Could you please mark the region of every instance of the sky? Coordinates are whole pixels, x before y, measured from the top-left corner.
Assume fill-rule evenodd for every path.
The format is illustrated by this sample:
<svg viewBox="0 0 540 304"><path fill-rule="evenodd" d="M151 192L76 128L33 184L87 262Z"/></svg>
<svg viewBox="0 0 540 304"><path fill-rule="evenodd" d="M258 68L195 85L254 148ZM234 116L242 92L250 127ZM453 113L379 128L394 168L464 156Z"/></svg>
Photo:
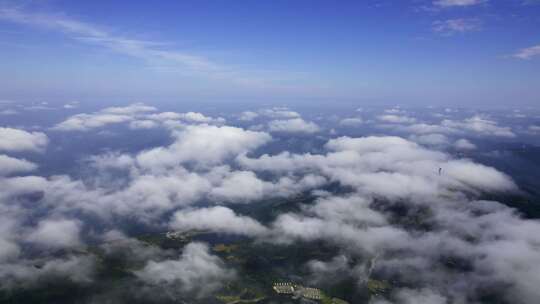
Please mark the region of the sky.
<svg viewBox="0 0 540 304"><path fill-rule="evenodd" d="M83 104L171 103L187 103L210 102L226 104L241 103L332 104L336 103L472 106L536 106L540 102L540 1L533 0L335 1L49 1L0 1L0 100L21 103L57 103L78 102Z"/></svg>

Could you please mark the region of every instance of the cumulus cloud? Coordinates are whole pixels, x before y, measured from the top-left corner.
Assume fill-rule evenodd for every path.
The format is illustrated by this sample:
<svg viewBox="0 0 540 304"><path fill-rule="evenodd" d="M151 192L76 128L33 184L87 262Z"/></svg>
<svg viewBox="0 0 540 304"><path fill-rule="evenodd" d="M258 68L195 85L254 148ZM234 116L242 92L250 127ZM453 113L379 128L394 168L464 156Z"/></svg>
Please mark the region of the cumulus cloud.
<svg viewBox="0 0 540 304"><path fill-rule="evenodd" d="M458 139L458 140L454 142L454 147L458 150L474 150L477 148L476 145L475 145L468 140L466 139Z"/></svg>
<svg viewBox="0 0 540 304"><path fill-rule="evenodd" d="M125 236L116 220L133 220L154 227L182 230L199 229L251 237L260 242L286 244L298 242L324 241L338 248L336 256L324 261L311 261L306 265L310 271L325 274L339 273L355 279L359 287L373 278L397 283L391 291L372 300L377 303L476 303L488 292L501 292L501 297L519 303L534 303L540 296L537 290L540 283L538 221L522 219L514 210L497 202L481 200L483 194L496 195L517 190L517 186L509 176L491 167L427 148L432 145L452 144L447 135L466 133L507 137L511 131L484 117L475 117L461 121L444 121L436 125L395 123L396 127L417 128L422 131L408 140L397 136L342 137L330 139L321 149L307 153L280 152L260 155L253 152L271 140L270 134L233 127L210 125L198 118L188 121L182 113L109 108L108 114L136 117L130 121L184 121L177 128L171 129L172 144L132 153L114 151L89 158L90 169L96 170L93 179L102 178L109 170L120 171L119 183L95 183L65 175L47 177L29 176L0 177L0 280L2 287L10 282L34 281L38 277L56 274L76 282L92 281L95 260L92 255L41 258L40 269L24 249L27 245L54 250L82 245L87 233L86 216L98 221L106 232L97 237L108 242L100 247L107 255L122 251L140 267L132 271L139 285L154 291L166 288L182 295L189 293L205 296L236 276L220 259L210 254L207 244L189 243L178 258L174 252L149 246ZM291 206L268 222L258 220L221 204L247 203L271 196L290 196L304 191L317 194L317 198L307 203L290 201ZM463 139L453 143L456 147L471 144ZM315 281L324 282L325 276L314 276ZM74 213L85 215L77 220L73 218Z"/></svg>
<svg viewBox="0 0 540 304"><path fill-rule="evenodd" d="M292 111L287 108L280 107L277 107L269 109L264 109L259 111L260 114L271 118L280 119L287 119L300 118L301 115L298 112Z"/></svg>
<svg viewBox="0 0 540 304"><path fill-rule="evenodd" d="M299 212L281 214L272 225L270 234L279 242L322 240L336 244L350 253L378 257L372 272L391 278L391 273L407 283L425 288L415 289L397 289L388 299L379 299L380 303L446 303L449 296L464 300L477 298L478 285L495 290L502 284L510 284L508 300L521 298L523 304L539 297L532 286L537 280L530 270L518 265L536 265L538 249L534 245L538 238L523 232L539 226L538 222L519 219L510 209L494 202L471 201L467 198L478 190L491 192L516 190L516 186L509 177L492 168L461 159L455 160L442 153L427 150L401 138L385 137L351 138L343 137L328 141L327 148L330 152L326 155L296 155L285 153L274 156L263 156L257 159L238 159L241 164L255 170L286 171L320 170L342 184L352 186L356 194L348 197L326 196ZM422 212L419 220L436 226L430 230L420 233L410 231L400 224L404 214L393 216L392 207L405 203L408 217L417 212ZM466 274L448 271L442 263L447 256L465 259L473 264L474 272ZM357 278L369 277L369 273L364 266L355 269ZM443 172L439 177L432 169L441 166ZM320 269L330 265L315 264ZM385 251L389 256L380 258ZM387 205L380 203L380 199L385 200ZM459 281L468 283L453 284Z"/></svg>
<svg viewBox="0 0 540 304"><path fill-rule="evenodd" d="M215 118L207 116L201 113L197 112L178 113L176 112L162 112L160 113L156 113L143 116L144 119L149 120L157 121L162 123L167 126L178 127L182 127L186 124L221 124L225 123L225 119L220 117Z"/></svg>
<svg viewBox="0 0 540 304"><path fill-rule="evenodd" d="M185 113L181 113L180 115L181 119L185 120L189 122L202 123L213 123L211 122L218 123L224 123L226 119L220 118L214 118L208 117L202 114L203 113L193 112L189 112Z"/></svg>
<svg viewBox="0 0 540 304"><path fill-rule="evenodd" d="M24 177L4 179L6 186L0 193L0 197L13 197L26 193L42 193L42 205L56 210L81 212L109 220L112 215L123 216L134 216L136 220L149 225L156 225L155 219L172 210L190 205L204 198L214 202L237 203L246 203L267 196L292 194L321 182L320 178L310 176L297 179L289 178L282 178L274 182L263 181L251 172L245 170L235 171L224 164L259 147L272 139L267 133L248 131L233 127L198 124L171 131L174 141L170 146L156 148L133 154L111 152L88 158L89 167L96 171L90 181L78 180L65 175L59 175L48 178Z"/></svg>
<svg viewBox="0 0 540 304"><path fill-rule="evenodd" d="M404 113L404 109L403 111L399 106L394 107L389 109L385 109L384 112L386 113L393 114L397 114Z"/></svg>
<svg viewBox="0 0 540 304"><path fill-rule="evenodd" d="M239 158L239 163L254 170L312 172L316 168L331 179L352 187L355 193L347 197L332 195L326 196L299 212L282 214L272 223L270 235L278 242L324 240L338 245L349 254L373 257L372 272L358 264L355 277L363 280L370 275L382 276L388 280L393 278L421 287L417 289L398 288L387 299L378 299L379 303L445 303L449 297L467 303L479 297L478 288L496 290L502 286L508 286L507 298L527 303L539 297L532 283L538 281L538 277L531 274L535 271L519 265L537 265L538 250L535 245L539 238L524 232L536 229L540 224L535 221L522 220L509 208L495 202L469 200L480 192L514 191L517 187L509 177L492 168L461 159L453 159L443 153L427 150L409 141L395 137L341 138L328 141L326 147L330 152L325 155L297 154L285 153L273 156L264 155L256 159ZM444 263L449 257L468 261L474 271L467 273L450 271ZM420 216L416 221L430 225L431 229L424 231L407 228L411 223L401 221L412 216ZM331 264L311 263L312 267L323 269L327 267L345 265L350 269L354 268L341 258ZM439 175L432 169L441 166L443 174ZM404 206L407 213L393 213Z"/></svg>
<svg viewBox="0 0 540 304"><path fill-rule="evenodd" d="M312 170L316 168L320 170L320 174L343 185L354 187L372 195L378 195L391 199L412 197L419 198L444 193L451 196L457 188L466 191L486 190L491 191L515 189L515 185L508 176L490 168L465 160L454 160L444 153L432 151L421 147L414 143L398 137L374 137L356 138L342 137L328 141L326 147L330 152L325 155L317 155L307 154L301 155L284 153L273 156L264 155L257 159L251 159L244 157L238 158L238 162L247 168L254 170L265 170L286 172L292 170ZM446 168L444 177L433 179L439 167Z"/></svg>
<svg viewBox="0 0 540 304"><path fill-rule="evenodd" d="M15 152L26 151L41 152L45 149L49 142L47 135L41 132L30 132L18 129L2 127L0 127L0 151Z"/></svg>
<svg viewBox="0 0 540 304"><path fill-rule="evenodd" d="M4 289L12 289L18 287L33 287L48 279L64 278L74 283L81 284L88 284L94 280L96 259L93 255L79 256L72 255L64 258L55 258L47 260L39 267L31 263L9 263L0 265L0 288Z"/></svg>
<svg viewBox="0 0 540 304"><path fill-rule="evenodd" d="M474 132L487 135L505 137L515 137L515 135L509 127L502 127L498 125L496 121L483 117L479 115L476 115L461 122L449 120L445 120L441 123L444 127L460 129L465 131Z"/></svg>
<svg viewBox="0 0 540 304"><path fill-rule="evenodd" d="M389 114L385 115L381 115L377 117L380 120L385 122L394 123L413 123L417 120L416 119L406 116L401 116L392 114Z"/></svg>
<svg viewBox="0 0 540 304"><path fill-rule="evenodd" d="M202 243L191 243L185 246L181 255L178 259L158 261L150 261L140 270L134 272L138 279L150 285L172 285L179 289L180 292L194 292L201 296L220 287L226 281L235 278L235 272L226 268L221 260L217 257L210 254L208 246Z"/></svg>
<svg viewBox="0 0 540 304"><path fill-rule="evenodd" d="M536 125L532 125L528 127L528 130L531 132L535 133L540 132L540 126Z"/></svg>
<svg viewBox="0 0 540 304"><path fill-rule="evenodd" d="M330 218L324 218L286 213L279 216L273 224L273 232L278 242L289 242L297 240L307 241L324 240L342 247L347 245L352 251L374 254L379 250L393 248L399 248L400 244L407 241L407 234L400 229L389 226L365 226L361 228L354 224L344 222Z"/></svg>
<svg viewBox="0 0 540 304"><path fill-rule="evenodd" d="M417 124L405 125L407 126L399 125L390 126L386 125L380 127L393 129L401 132L408 133L420 134L437 133L455 133L459 132L459 130L451 128L436 124L416 123Z"/></svg>
<svg viewBox="0 0 540 304"><path fill-rule="evenodd" d="M156 108L139 103L135 103L125 107L111 107L89 114L84 113L71 116L64 121L54 126L52 129L60 131L88 131L94 129L103 127L112 124L117 124L132 121L137 114L156 111Z"/></svg>
<svg viewBox="0 0 540 304"><path fill-rule="evenodd" d="M131 129L152 129L158 127L158 124L155 122L151 120L136 120L130 122L129 127Z"/></svg>
<svg viewBox="0 0 540 304"><path fill-rule="evenodd" d="M448 137L442 134L438 134L434 133L436 134L432 134L420 135L418 136L414 135L410 137L411 140L424 145L431 146L443 146L448 145L449 141Z"/></svg>
<svg viewBox="0 0 540 304"><path fill-rule="evenodd" d="M251 121L259 116L259 114L255 112L251 111L245 111L241 113L239 117L239 120L244 121Z"/></svg>
<svg viewBox="0 0 540 304"><path fill-rule="evenodd" d="M460 121L456 120L444 119L438 124L416 123L408 125L397 124L395 125L384 125L380 127L407 133L422 134L436 133L443 134L463 134L489 136L504 137L515 137L515 134L510 127L500 126L496 121L480 115L476 115Z"/></svg>
<svg viewBox="0 0 540 304"><path fill-rule="evenodd" d="M345 118L340 121L339 124L343 126L357 126L363 124L363 120L360 118Z"/></svg>
<svg viewBox="0 0 540 304"><path fill-rule="evenodd" d="M172 112L168 111L170 112L164 112L147 115L148 120L149 119L162 121L171 120L178 120L182 118L182 114L176 112Z"/></svg>
<svg viewBox="0 0 540 304"><path fill-rule="evenodd" d="M247 203L267 197L292 195L325 183L327 179L312 174L296 176L286 176L267 181L261 179L251 171L234 169L224 163L232 161L240 155L245 157L253 150L269 141L271 137L267 133L248 131L233 127L199 124L172 131L174 141L171 145L131 154L111 152L87 158L90 169L94 170L90 180L75 179L66 175L59 175L46 178L31 176L3 178L1 182L5 186L0 193L0 199L10 200L26 196L37 199L41 208L46 208L56 216L74 213L97 217L106 222L110 222L113 217L130 218L146 225L165 225L156 220L170 212L192 205L203 200L215 203ZM55 231L56 224L74 233L68 236L74 237L76 227L69 229L60 225L69 223L45 222L26 232L34 243L39 243L40 235L48 231ZM61 237L67 247L69 237Z"/></svg>
<svg viewBox="0 0 540 304"><path fill-rule="evenodd" d="M399 290L394 294L392 296L396 302L394 303L413 304L417 303L434 304L443 304L448 303L448 299L435 291L427 288L417 290L406 288L404 288ZM390 304L392 303L385 300L375 300L372 304Z"/></svg>
<svg viewBox="0 0 540 304"><path fill-rule="evenodd" d="M33 163L23 159L19 159L0 154L0 175L8 175L14 173L18 173L32 171L36 169L37 165Z"/></svg>
<svg viewBox="0 0 540 304"><path fill-rule="evenodd" d="M79 105L79 103L75 101L73 102L67 103L63 105L63 108L66 109L74 109L78 107Z"/></svg>
<svg viewBox="0 0 540 304"><path fill-rule="evenodd" d="M251 171L236 171L224 176L220 179L220 183L213 188L210 194L212 196L218 201L222 200L234 202L240 202L251 201L263 198L265 194L272 190L272 184L261 180Z"/></svg>
<svg viewBox="0 0 540 304"><path fill-rule="evenodd" d="M53 130L64 131L87 131L93 129L102 127L111 124L116 124L126 122L132 120L132 116L126 115L100 113L102 114L78 114L70 117L66 120L58 124L52 128Z"/></svg>
<svg viewBox="0 0 540 304"><path fill-rule="evenodd" d="M82 244L79 238L81 226L80 222L75 220L61 219L42 220L38 225L37 228L28 235L26 239L28 241L47 248L59 248L76 246Z"/></svg>
<svg viewBox="0 0 540 304"><path fill-rule="evenodd" d="M42 177L34 176L22 176L18 177L9 177L11 178L0 177L0 181L2 182L3 186L2 191L0 191L0 199L6 199L18 196L23 194L30 193L40 192L45 190L47 186L47 179Z"/></svg>
<svg viewBox="0 0 540 304"><path fill-rule="evenodd" d="M174 132L175 142L168 147L161 147L153 149L140 153L137 157L137 161L142 167L151 168L167 166L173 166L185 162L195 162L201 164L215 164L220 162L229 157L252 150L268 142L272 138L267 133L244 130L240 128L225 126L197 125L199 126L187 126L183 130Z"/></svg>
<svg viewBox="0 0 540 304"><path fill-rule="evenodd" d="M320 131L320 127L316 124L312 122L308 122L300 118L292 118L294 119L280 120L274 120L269 122L268 125L269 130L273 132L298 133L315 133Z"/></svg>
<svg viewBox="0 0 540 304"><path fill-rule="evenodd" d="M146 105L142 103L136 103L123 107L112 107L106 108L100 111L101 113L105 113L123 115L131 115L140 113L153 112L157 110L155 107Z"/></svg>
<svg viewBox="0 0 540 304"><path fill-rule="evenodd" d="M175 213L169 226L174 229L179 230L201 229L214 231L220 233L228 233L252 236L262 235L267 232L266 228L256 221L249 217L237 215L230 209L222 206L217 206L217 207L186 210L179 211Z"/></svg>

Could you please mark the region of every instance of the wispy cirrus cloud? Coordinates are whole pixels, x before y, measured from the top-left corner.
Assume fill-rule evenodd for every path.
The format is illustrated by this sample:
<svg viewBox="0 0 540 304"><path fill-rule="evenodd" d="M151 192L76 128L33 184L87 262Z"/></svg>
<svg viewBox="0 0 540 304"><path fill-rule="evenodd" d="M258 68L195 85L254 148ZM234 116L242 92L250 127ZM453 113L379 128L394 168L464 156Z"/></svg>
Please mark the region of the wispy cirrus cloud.
<svg viewBox="0 0 540 304"><path fill-rule="evenodd" d="M432 31L445 35L452 35L456 33L462 33L474 31L477 31L481 29L481 20L474 18L459 18L455 19L439 20L433 22L432 27Z"/></svg>
<svg viewBox="0 0 540 304"><path fill-rule="evenodd" d="M71 38L84 42L96 44L124 54L148 60L165 59L172 60L188 68L198 71L203 71L208 72L223 69L216 64L203 57L176 51L161 50L162 43L128 38L117 35L103 29L98 26L59 15L38 14L28 13L16 8L0 8L0 19L17 23L63 32Z"/></svg>
<svg viewBox="0 0 540 304"><path fill-rule="evenodd" d="M303 77L303 73L288 73L284 71L276 71L252 69L248 70L237 65L224 64L213 61L207 57L180 50L169 48L170 43L155 41L136 39L117 34L112 30L93 24L74 19L60 14L44 14L31 12L15 7L0 7L0 20L14 23L63 33L69 38L83 43L102 47L113 52L142 60L151 66L181 71L184 75L195 76L201 76L211 79L222 81L229 81L235 84L254 87L284 87L284 85L277 85L285 80Z"/></svg>
<svg viewBox="0 0 540 304"><path fill-rule="evenodd" d="M512 55L512 57L525 60L532 59L533 57L540 56L540 44L538 45L537 45L521 49L516 52Z"/></svg>
<svg viewBox="0 0 540 304"><path fill-rule="evenodd" d="M445 8L450 7L464 7L478 5L487 2L486 0L436 0L438 1L433 1L433 5L439 7Z"/></svg>

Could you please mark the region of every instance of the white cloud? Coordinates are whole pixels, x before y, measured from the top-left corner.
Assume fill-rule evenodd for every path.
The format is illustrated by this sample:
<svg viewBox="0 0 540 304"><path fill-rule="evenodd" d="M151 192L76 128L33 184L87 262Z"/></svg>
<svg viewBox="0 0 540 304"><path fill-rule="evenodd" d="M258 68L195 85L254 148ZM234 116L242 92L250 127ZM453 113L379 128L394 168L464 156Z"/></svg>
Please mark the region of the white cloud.
<svg viewBox="0 0 540 304"><path fill-rule="evenodd" d="M361 251L372 254L380 249L385 248L399 247L402 242L406 242L407 238L405 233L399 229L388 226L366 226L362 229L358 229L354 224L345 222L331 218L322 218L305 215L299 215L290 213L286 213L279 216L273 224L273 232L278 241L288 242L295 240L313 241L322 239L341 246L349 246L349 249L355 251Z"/></svg>
<svg viewBox="0 0 540 304"><path fill-rule="evenodd" d="M175 213L172 220L169 225L172 229L183 230L198 229L214 231L220 233L229 233L241 235L255 236L264 234L268 231L266 228L256 221L249 217L237 215L229 208L218 206L219 207L204 208L189 210L182 210Z"/></svg>
<svg viewBox="0 0 540 304"><path fill-rule="evenodd" d="M137 162L143 167L149 168L167 166L174 166L183 162L196 162L200 164L215 164L220 162L227 158L256 148L268 142L271 138L267 133L259 132L249 131L234 127L224 126L220 127L207 125L200 125L196 126L186 126L183 130L174 132L175 142L167 148L162 147L153 149L140 153L137 157Z"/></svg>
<svg viewBox="0 0 540 304"><path fill-rule="evenodd" d="M292 118L294 119L280 120L274 120L269 122L268 125L269 130L273 132L299 133L315 133L320 131L320 127L316 124L312 122L308 122L300 118Z"/></svg>
<svg viewBox="0 0 540 304"><path fill-rule="evenodd" d="M298 112L292 111L287 108L282 108L277 107L269 109L264 109L259 111L260 114L271 118L281 119L285 119L300 118L301 116Z"/></svg>
<svg viewBox="0 0 540 304"><path fill-rule="evenodd" d="M23 159L19 159L7 156L7 155L0 154L0 175L8 175L14 173L33 171L37 168L37 165L33 163Z"/></svg>
<svg viewBox="0 0 540 304"><path fill-rule="evenodd" d="M0 288L4 289L23 286L24 287L33 287L52 277L58 279L59 277L64 278L74 283L85 284L92 282L94 277L96 260L91 254L84 256L70 256L63 258L52 258L47 260L42 263L39 268L30 263L10 263L2 264L0 268Z"/></svg>
<svg viewBox="0 0 540 304"><path fill-rule="evenodd" d="M155 108L140 103L136 103L125 107L114 107L106 108L100 111L89 114L85 114L85 113L73 115L64 121L54 126L52 129L60 131L88 131L94 129L103 127L108 125L128 122L133 120L140 114L155 111Z"/></svg>
<svg viewBox="0 0 540 304"><path fill-rule="evenodd" d="M446 195L453 195L457 189L464 191L511 191L517 187L509 177L493 169L465 160L454 160L444 153L432 151L421 147L414 143L398 137L374 137L356 138L342 137L328 141L326 147L330 152L325 155L314 155L308 154L300 155L284 153L274 156L263 155L257 159L250 159L242 156L237 159L242 166L254 170L261 170L279 172L289 172L295 170L312 172L316 167L320 174L345 186L349 186L369 195L381 196L390 199L415 197L419 199L442 193ZM437 169L443 167L444 177L437 177Z"/></svg>
<svg viewBox="0 0 540 304"><path fill-rule="evenodd" d="M151 120L136 120L130 122L129 127L131 129L150 129L158 127L158 125L155 121Z"/></svg>
<svg viewBox="0 0 540 304"><path fill-rule="evenodd" d="M478 5L488 1L486 0L436 0L438 1L433 1L433 5L435 6L447 8L445 7L464 7Z"/></svg>
<svg viewBox="0 0 540 304"><path fill-rule="evenodd" d="M134 103L124 107L112 107L106 108L100 111L102 113L110 114L125 115L133 115L141 113L153 112L157 110L155 107L144 105L146 104L140 103Z"/></svg>
<svg viewBox="0 0 540 304"><path fill-rule="evenodd" d="M79 105L79 103L75 101L73 102L67 103L63 105L63 108L66 109L74 109L78 107Z"/></svg>
<svg viewBox="0 0 540 304"><path fill-rule="evenodd" d="M410 138L411 140L424 145L431 146L443 146L448 145L449 141L448 137L442 134L432 133L434 134L418 135L420 136L414 135L413 134Z"/></svg>
<svg viewBox="0 0 540 304"><path fill-rule="evenodd" d="M505 299L519 303L534 303L539 297L537 287L540 283L539 224L536 220L524 220L512 209L496 202L476 200L484 193L495 194L518 190L511 178L493 168L424 147L412 141L393 136L342 137L329 140L322 151L299 154L285 151L276 155L259 155L251 152L271 140L270 134L226 126L213 126L195 121L195 125L182 125L172 131L173 144L131 154L112 152L92 157L88 168L97 171L87 180L58 175L46 178L34 176L0 178L0 288L17 280L31 281L50 271L80 282L91 280L92 263L73 258L44 257L40 270L22 247L26 245L48 246L52 249L80 245L86 233L81 220L68 219L73 213L99 217L107 232L98 239L125 239L116 220L135 220L153 227L180 229L202 229L253 237L257 241L285 243L300 241L323 241L339 247L339 255L328 262L312 263L306 266L326 272L332 269L343 270L362 285L374 274L390 281L396 278L403 284L384 295L386 303L443 303L449 299L462 303L477 301L485 290L497 288ZM203 244L188 244L180 257L171 257L174 251L163 251L150 246L135 246L129 245L106 245L106 253L117 247L128 247L127 259L135 259L142 268L134 271L139 287L152 289L167 286L167 291L204 293L235 277ZM251 217L216 204L226 204L252 202L268 196L288 196L303 191L316 192L319 197L307 205L295 200L295 210L278 214L276 220L265 225ZM461 121L446 121L438 125L419 124L402 126L423 130L412 139L429 144L442 144L449 132L504 136L508 130L483 117L474 117ZM115 109L106 114L134 116L134 121L149 119L155 122L183 119L169 113L150 119L153 113ZM454 258L469 267L467 271L454 270L447 262ZM123 174L115 175L118 183L106 183L108 170L122 170ZM348 191L329 192L328 185ZM207 207L201 208L196 202L204 202Z"/></svg>
<svg viewBox="0 0 540 304"><path fill-rule="evenodd" d="M476 145L475 145L468 140L466 139L459 139L454 143L454 147L458 150L474 150L477 148Z"/></svg>
<svg viewBox="0 0 540 304"><path fill-rule="evenodd" d="M182 118L183 117L182 114L175 112L160 112L162 113L151 114L146 117L149 119L161 121L172 120L178 120Z"/></svg>
<svg viewBox="0 0 540 304"><path fill-rule="evenodd" d="M10 109L5 109L7 110L2 110L0 111L0 115L14 115L18 114L18 112L14 110Z"/></svg>
<svg viewBox="0 0 540 304"><path fill-rule="evenodd" d="M390 123L405 123L407 124L416 122L416 119L411 117L406 116L402 116L390 114L386 115L381 115L377 117L379 120Z"/></svg>
<svg viewBox="0 0 540 304"><path fill-rule="evenodd" d="M384 112L386 113L393 114L397 114L404 113L404 111L398 106L388 109L385 109Z"/></svg>
<svg viewBox="0 0 540 304"><path fill-rule="evenodd" d="M272 190L272 184L263 181L257 178L257 177L252 171L236 171L222 178L220 184L214 187L211 192L210 195L217 200L221 200L233 202L247 202L263 198L265 194Z"/></svg>
<svg viewBox="0 0 540 304"><path fill-rule="evenodd" d="M205 116L204 114L197 112L178 113L176 112L164 112L160 113L152 114L142 117L145 119L147 119L161 122L163 125L172 129L184 127L187 124L216 124L220 125L225 123L225 119L221 117L214 118L214 117Z"/></svg>
<svg viewBox="0 0 540 304"><path fill-rule="evenodd" d="M239 117L239 120L244 121L251 121L259 116L259 114L255 112L249 111L245 111L241 113Z"/></svg>
<svg viewBox="0 0 540 304"><path fill-rule="evenodd" d="M272 232L263 239L284 242L323 240L337 245L351 255L372 256L371 268L385 277L390 273L420 289L398 289L386 300L378 303L446 303L448 298L476 300L479 285L494 288L509 286L505 291L507 299L520 299L521 303L528 303L539 297L535 285L540 279L530 267L538 262L538 235L526 233L538 228L538 222L519 219L511 209L495 202L476 201L469 199L481 192L513 191L518 189L509 177L492 168L463 159L453 159L444 153L427 150L409 141L395 137L341 138L328 141L327 148L330 152L325 155L283 153L275 156L262 156L256 159L238 158L239 163L252 169L275 172L311 172L318 171L343 185L350 186L354 193L347 197L325 196L314 203L303 207L301 211L282 214L270 226ZM429 210L417 214L421 222L433 224L432 228L409 231L402 226L390 223L410 215L404 215L402 207L413 214L419 210ZM444 264L448 256L471 263L471 272L451 272ZM347 267L357 273L358 279L365 280L369 272L360 264L358 268ZM393 217L387 213L394 208L400 210ZM455 285L456 280L467 283ZM442 174L436 173L440 166Z"/></svg>
<svg viewBox="0 0 540 304"><path fill-rule="evenodd" d="M432 31L440 33L450 35L456 33L462 33L480 30L481 26L480 20L472 18L467 19L463 18L456 19L438 20L432 23Z"/></svg>
<svg viewBox="0 0 540 304"><path fill-rule="evenodd" d="M406 126L381 126L384 127L389 127L402 132L418 134L448 133L453 133L458 132L458 130L440 125L435 124L417 123L418 124L413 124Z"/></svg>
<svg viewBox="0 0 540 304"><path fill-rule="evenodd" d="M58 124L52 128L53 130L64 131L87 131L92 129L99 128L112 124L116 124L120 123L127 122L133 119L130 115L126 115L108 114L102 113L100 114L78 114L70 117L66 120Z"/></svg>
<svg viewBox="0 0 540 304"><path fill-rule="evenodd" d="M537 56L540 56L540 45L536 45L526 48L522 49L518 51L512 55L514 58L522 59L526 60L531 59Z"/></svg>
<svg viewBox="0 0 540 304"><path fill-rule="evenodd" d="M487 136L510 137L515 137L514 133L510 127L501 126L495 121L479 115L476 115L461 121L446 119L439 124L434 124L418 123L405 126L401 125L383 125L378 127L394 129L401 132L419 134L428 134L432 133L447 134L462 134Z"/></svg>
<svg viewBox="0 0 540 304"><path fill-rule="evenodd" d="M215 290L222 286L224 282L234 279L235 272L226 268L221 260L216 256L210 254L208 246L202 243L190 243L184 247L182 254L178 259L159 261L149 261L142 270L134 271L135 276L145 283L158 286L163 285L172 285L179 289L180 292L193 292L202 295Z"/></svg>
<svg viewBox="0 0 540 304"><path fill-rule="evenodd" d="M357 126L363 124L363 120L360 118L345 118L340 121L339 124L343 126Z"/></svg>
<svg viewBox="0 0 540 304"><path fill-rule="evenodd" d="M81 244L79 237L81 227L81 223L75 220L59 219L58 220L53 219L41 221L38 225L37 228L28 235L26 239L28 241L47 248L60 248L77 246Z"/></svg>
<svg viewBox="0 0 540 304"><path fill-rule="evenodd" d="M444 304L449 302L447 298L432 290L426 288L426 289L415 290L407 288L403 288L398 290L393 296L396 300L396 303L411 304L421 303L430 304Z"/></svg>
<svg viewBox="0 0 540 304"><path fill-rule="evenodd" d="M461 122L449 120L443 120L441 125L445 127L461 129L466 131L470 131L486 135L505 137L515 137L515 135L509 127L504 127L498 126L497 122L478 115L476 115Z"/></svg>
<svg viewBox="0 0 540 304"><path fill-rule="evenodd" d="M196 112L186 112L188 113L183 113L181 114L181 118L189 122L202 123L224 123L226 120L220 117L213 119L215 118L208 117L200 113Z"/></svg>
<svg viewBox="0 0 540 304"><path fill-rule="evenodd" d="M0 192L0 201L5 199L9 199L16 196L25 194L30 193L34 193L44 191L47 187L48 184L46 179L42 177L34 176L23 176L19 177L14 177L8 178L0 177L0 182L3 186Z"/></svg>
<svg viewBox="0 0 540 304"><path fill-rule="evenodd" d="M0 127L0 151L17 152L21 151L25 151L42 152L48 144L49 142L47 135L41 132L28 132L20 129L8 128Z"/></svg>

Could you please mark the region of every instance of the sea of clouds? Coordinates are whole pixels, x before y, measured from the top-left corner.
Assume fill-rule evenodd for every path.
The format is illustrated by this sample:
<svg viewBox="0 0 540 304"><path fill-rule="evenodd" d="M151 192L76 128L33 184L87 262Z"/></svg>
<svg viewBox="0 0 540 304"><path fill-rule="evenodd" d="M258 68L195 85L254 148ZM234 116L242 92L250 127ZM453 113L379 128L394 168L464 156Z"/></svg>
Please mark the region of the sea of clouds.
<svg viewBox="0 0 540 304"><path fill-rule="evenodd" d="M362 286L374 273L389 280L398 278L401 283L389 296L373 298L371 303L479 303L487 293L496 294L509 303L537 303L540 298L540 221L522 218L518 212L500 202L483 200L485 194L505 195L521 191L511 177L494 168L446 152L445 148L467 151L477 148L466 135L513 138L516 132L481 114L458 120L442 117L440 123L426 123L397 109L390 109L369 120L358 115L337 120L336 128L345 126L359 128L368 123L379 129L378 135L357 137L343 136L287 108L271 108L237 114L234 119L249 126L238 127L221 117L211 117L198 113L159 112L154 106L133 104L125 107L110 107L95 112L75 114L49 128L37 131L13 127L0 127L0 288L7 290L41 285L51 278L61 278L77 284L91 284L95 280L97 257L91 253L77 254L77 249L96 243L111 254L119 254L140 264L133 272L140 293L160 291L160 296L173 296L182 293L204 296L236 277L236 271L227 267L204 243L191 242L180 253L144 246L124 229L127 222L158 230L207 229L218 233L245 236L270 244L290 244L300 241L325 241L340 248L340 254L328 261L310 260L305 266L313 270L315 283L336 273L353 278ZM40 164L18 156L19 152L39 154L55 145L48 134L57 133L69 134L94 132L121 123L131 130L162 129L169 133L170 143L133 152L109 150L88 157L83 164L92 176L77 177L66 174L47 176L34 175ZM255 204L265 198L285 198L308 192L316 197L313 203L302 206L299 211L282 213L268 224L234 211L237 204ZM330 134L323 147L311 152L299 153L284 149L277 153L265 153L265 147L284 134L316 137L321 131ZM337 193L327 191L330 184L348 190ZM448 267L448 259L459 261L460 267ZM389 129L394 135L381 134ZM70 254L54 254L63 250Z"/></svg>

